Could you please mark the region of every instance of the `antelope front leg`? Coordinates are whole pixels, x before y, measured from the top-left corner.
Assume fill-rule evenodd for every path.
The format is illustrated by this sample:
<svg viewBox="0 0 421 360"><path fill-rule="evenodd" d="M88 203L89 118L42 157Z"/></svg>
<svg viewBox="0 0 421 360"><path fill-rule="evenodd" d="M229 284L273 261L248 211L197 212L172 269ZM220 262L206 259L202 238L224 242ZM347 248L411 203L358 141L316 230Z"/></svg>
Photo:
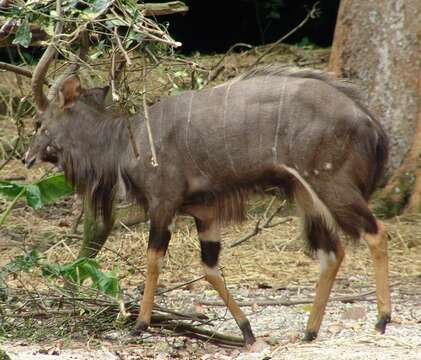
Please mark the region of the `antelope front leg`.
<svg viewBox="0 0 421 360"><path fill-rule="evenodd" d="M379 221L377 221L378 230L376 234L372 234L366 233L365 236L371 255L373 261L376 286L376 290L378 314L378 321L375 327L378 332L382 334L385 332L386 326L391 320L391 301L388 276L389 272L388 267L387 242L387 234L384 225Z"/></svg>
<svg viewBox="0 0 421 360"><path fill-rule="evenodd" d="M140 306L140 311L134 328L131 333L133 335L138 335L150 325L155 291L157 284L163 258L165 255L171 235L168 230L168 226L158 228L151 220L151 224L147 254L147 269L145 285L143 297Z"/></svg>

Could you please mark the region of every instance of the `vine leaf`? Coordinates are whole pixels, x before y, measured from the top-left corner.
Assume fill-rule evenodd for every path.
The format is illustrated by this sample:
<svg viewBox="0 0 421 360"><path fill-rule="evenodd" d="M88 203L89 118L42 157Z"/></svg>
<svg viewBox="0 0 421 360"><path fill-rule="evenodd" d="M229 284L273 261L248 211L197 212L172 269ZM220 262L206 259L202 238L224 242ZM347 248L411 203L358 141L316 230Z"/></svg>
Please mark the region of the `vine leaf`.
<svg viewBox="0 0 421 360"><path fill-rule="evenodd" d="M18 28L16 32L15 38L13 39L12 43L16 45L20 45L26 48L30 45L32 37L32 34L30 30L30 26L27 20L25 19Z"/></svg>

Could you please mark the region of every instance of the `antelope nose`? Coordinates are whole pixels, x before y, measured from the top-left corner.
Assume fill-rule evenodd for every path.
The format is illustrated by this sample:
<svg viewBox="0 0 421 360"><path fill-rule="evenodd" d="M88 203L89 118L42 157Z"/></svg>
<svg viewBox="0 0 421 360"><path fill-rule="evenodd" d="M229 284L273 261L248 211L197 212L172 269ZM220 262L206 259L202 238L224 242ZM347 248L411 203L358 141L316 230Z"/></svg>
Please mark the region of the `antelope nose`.
<svg viewBox="0 0 421 360"><path fill-rule="evenodd" d="M34 156L30 158L29 155L30 155L28 150L24 156L23 160L22 160L26 167L26 168L30 169L28 168L32 167L36 160L36 157Z"/></svg>

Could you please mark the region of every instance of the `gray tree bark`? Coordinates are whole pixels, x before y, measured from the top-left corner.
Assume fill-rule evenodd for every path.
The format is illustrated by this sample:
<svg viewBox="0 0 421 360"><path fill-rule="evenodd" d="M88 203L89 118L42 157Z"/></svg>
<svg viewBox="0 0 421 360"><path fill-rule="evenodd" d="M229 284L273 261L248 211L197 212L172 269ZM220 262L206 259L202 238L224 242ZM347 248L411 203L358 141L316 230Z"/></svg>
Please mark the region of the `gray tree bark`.
<svg viewBox="0 0 421 360"><path fill-rule="evenodd" d="M421 71L421 0L342 0L338 16L330 62L330 69L339 75L352 78L361 84L368 106L384 125L391 138L392 152L391 164L394 169L399 166L405 154L410 147L416 127L417 118L420 111L419 106Z"/></svg>
<svg viewBox="0 0 421 360"><path fill-rule="evenodd" d="M403 209L420 212L421 174L421 0L341 0L329 66L337 75L349 78L357 82L362 89L367 105L383 124L391 140L391 157L389 165L394 172L385 189L384 204L394 209L389 215L399 214Z"/></svg>

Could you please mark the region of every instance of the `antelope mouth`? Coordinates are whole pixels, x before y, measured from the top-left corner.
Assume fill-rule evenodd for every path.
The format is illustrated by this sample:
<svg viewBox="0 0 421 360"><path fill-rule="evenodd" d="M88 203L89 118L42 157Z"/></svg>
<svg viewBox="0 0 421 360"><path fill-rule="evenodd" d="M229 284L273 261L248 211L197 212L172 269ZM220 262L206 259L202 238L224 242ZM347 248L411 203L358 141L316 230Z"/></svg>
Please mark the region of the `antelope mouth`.
<svg viewBox="0 0 421 360"><path fill-rule="evenodd" d="M24 157L23 162L24 163L26 168L28 169L32 167L35 163L36 161L36 157L34 156L30 158L29 157L29 152L27 152Z"/></svg>
<svg viewBox="0 0 421 360"><path fill-rule="evenodd" d="M29 160L25 160L25 165L28 170L30 168L35 164L36 160L37 159L33 158Z"/></svg>

